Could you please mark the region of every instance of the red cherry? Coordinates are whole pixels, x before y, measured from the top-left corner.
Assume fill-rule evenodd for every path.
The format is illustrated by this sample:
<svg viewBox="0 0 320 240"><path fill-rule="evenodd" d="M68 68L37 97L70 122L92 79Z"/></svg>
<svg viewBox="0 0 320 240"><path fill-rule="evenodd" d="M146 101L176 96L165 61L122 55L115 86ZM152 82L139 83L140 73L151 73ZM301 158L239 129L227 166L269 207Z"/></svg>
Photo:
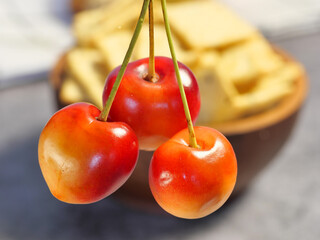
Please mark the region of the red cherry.
<svg viewBox="0 0 320 240"><path fill-rule="evenodd" d="M96 119L101 112L95 106L85 103L77 103L66 107L55 113L45 126L40 136L38 150L39 163L44 177L52 194L61 201L78 204L91 203L102 199L114 192L126 181L133 171L137 161L138 155L138 143L136 135L130 127L125 123L113 122L103 122Z"/></svg>
<svg viewBox="0 0 320 240"><path fill-rule="evenodd" d="M112 121L118 121L125 122L133 128L138 138L140 148L146 150L153 150L176 133L181 130L187 127L187 123L176 77L173 62L170 58L162 57L155 57L155 71L158 77L158 81L152 82L145 79L148 73L149 58L142 59L129 64L123 78L110 111L109 116ZM187 99L193 124L198 116L200 108L200 96L197 82L193 74L188 67L179 62L179 68ZM121 67L118 67L110 73L106 81L103 96L103 102L106 102Z"/></svg>
<svg viewBox="0 0 320 240"><path fill-rule="evenodd" d="M151 190L155 199L162 208L171 214L178 217L191 219L204 217L221 207L230 195L235 185L237 173L237 164L235 155L231 145L225 137L220 133L213 129L205 127L195 127L195 132L200 149L188 147L188 141L189 137L187 129L182 130L156 150L151 161L149 172L149 182Z"/></svg>

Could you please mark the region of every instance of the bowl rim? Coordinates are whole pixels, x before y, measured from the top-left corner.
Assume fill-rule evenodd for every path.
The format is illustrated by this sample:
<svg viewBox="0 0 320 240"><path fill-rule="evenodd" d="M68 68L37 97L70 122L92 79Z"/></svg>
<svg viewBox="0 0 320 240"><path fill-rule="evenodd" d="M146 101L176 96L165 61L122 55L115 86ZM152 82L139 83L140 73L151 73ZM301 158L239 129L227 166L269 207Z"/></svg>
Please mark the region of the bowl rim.
<svg viewBox="0 0 320 240"><path fill-rule="evenodd" d="M260 113L237 119L219 123L211 123L210 125L220 131L226 135L238 135L248 133L267 128L276 124L286 119L295 113L299 111L305 100L307 95L308 89L308 82L306 73L303 67L301 67L302 71L301 75L296 79L296 84L295 91L286 97L281 101L271 108L267 110ZM274 51L282 57L285 61L289 62L293 62L300 65L302 65L286 52L280 48L273 45Z"/></svg>
<svg viewBox="0 0 320 240"><path fill-rule="evenodd" d="M306 98L308 90L308 82L306 73L303 69L301 76L298 77L296 81L296 90L270 109L257 114L252 115L238 119L228 121L219 123L211 123L206 125L214 128L228 136L233 135L238 135L252 132L272 126L286 119L298 111L304 102ZM65 70L66 54L65 52L58 60L50 73L49 80L56 94L56 101L58 106L61 107L67 105L59 100L59 93ZM286 62L293 62L300 65L293 57L279 47L272 45L274 51L282 57Z"/></svg>

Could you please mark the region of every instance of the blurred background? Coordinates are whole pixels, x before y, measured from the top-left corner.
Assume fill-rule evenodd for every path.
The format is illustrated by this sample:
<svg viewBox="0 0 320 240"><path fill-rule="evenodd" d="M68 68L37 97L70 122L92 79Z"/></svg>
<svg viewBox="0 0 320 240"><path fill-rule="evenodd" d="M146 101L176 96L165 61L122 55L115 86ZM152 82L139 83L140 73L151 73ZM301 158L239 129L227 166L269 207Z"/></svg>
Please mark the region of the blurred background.
<svg viewBox="0 0 320 240"><path fill-rule="evenodd" d="M279 138L277 133L290 124L290 128L272 153L259 153L262 159L264 155L269 157L266 162L260 164L255 174L246 173L245 169L250 169L256 163L241 161L241 178L245 179L250 174L250 181L217 212L203 219L190 221L178 219L155 209L137 207L119 201L117 197L111 197L94 204L81 206L62 203L52 197L44 181L38 164L37 153L38 138L46 122L57 109L75 98L70 98L74 91L67 96L67 100L63 102L60 83L49 81L49 75L58 61L65 52L74 47L88 47L79 42L79 34L75 36L73 22L77 13L102 6L112 6L112 0L81 0L77 1L65 0L1 0L0 5L0 239L173 239L320 239L320 205L320 179L319 174L320 160L320 115L317 110L320 102L320 67L320 2L316 0L301 1L297 0L221 0L225 7L257 29L268 41L293 57L297 63L303 65L307 75L308 95L297 101L302 104L296 107L292 113L295 117L288 122L284 119L278 120L285 125L271 124L272 129L264 126L262 130L257 133L262 140L269 139L276 143L270 135ZM250 156L250 151L256 146L240 145L248 137L236 134L229 137L240 143L237 149L243 156ZM222 55L225 48L212 49ZM285 97L300 95L295 92ZM184 4L182 0L172 4ZM256 113L264 114L268 109ZM288 108L281 102L282 109ZM291 97L284 102L291 102ZM238 120L233 118L231 124Z"/></svg>

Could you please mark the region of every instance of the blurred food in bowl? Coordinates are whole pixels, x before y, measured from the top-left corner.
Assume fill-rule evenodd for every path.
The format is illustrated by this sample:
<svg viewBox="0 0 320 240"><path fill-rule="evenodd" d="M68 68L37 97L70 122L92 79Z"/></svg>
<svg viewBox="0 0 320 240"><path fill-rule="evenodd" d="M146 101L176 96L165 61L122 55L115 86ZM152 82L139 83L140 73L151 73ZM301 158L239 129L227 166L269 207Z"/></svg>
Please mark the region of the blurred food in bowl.
<svg viewBox="0 0 320 240"><path fill-rule="evenodd" d="M274 47L253 27L218 2L210 0L182 0L180 1L168 1L168 9L178 60L190 67L197 78L200 89L202 105L197 124L214 127L224 133L233 145L238 159L239 171L235 194L243 190L283 146L292 131L301 106L305 98L307 85L303 67L284 52ZM121 64L130 41L138 16L141 4L134 0L114 0L101 7L80 12L75 15L73 27L78 44L61 58L52 72L51 80L56 91L58 106L62 107L73 102L82 101L91 102L101 108L102 94L105 79L111 70ZM133 204L144 201L154 204L148 185L148 167L152 152L141 151L138 165L129 181L118 192ZM170 53L163 24L160 1L155 1L155 54L170 57ZM148 25L146 21L133 54L132 60L148 57L149 52Z"/></svg>
<svg viewBox="0 0 320 240"><path fill-rule="evenodd" d="M78 12L80 11L92 9L107 5L108 4L109 4L113 1L117 1L115 0L71 0L71 7L74 12ZM167 2L176 2L189 1L193 1L191 0L167 0ZM129 1L131 0L127 0Z"/></svg>
<svg viewBox="0 0 320 240"><path fill-rule="evenodd" d="M178 59L191 68L197 77L199 83L202 99L202 106L198 122L200 124L208 124L236 119L264 111L275 105L286 96L293 92L295 79L302 74L303 70L299 64L285 61L282 56L277 53L257 30L231 12L221 4L211 0L190 1L168 1L168 6ZM67 81L63 81L61 88L60 101L64 105L81 100L91 102L101 107L101 99L99 98L107 73L122 63L123 58L128 47L139 12L140 5L134 0L109 1L102 7L81 12L75 15L73 26L78 45L66 54L66 64L65 68ZM156 55L170 56L170 53L163 24L160 1L155 1L155 33ZM133 55L132 60L148 57L148 24L146 20Z"/></svg>

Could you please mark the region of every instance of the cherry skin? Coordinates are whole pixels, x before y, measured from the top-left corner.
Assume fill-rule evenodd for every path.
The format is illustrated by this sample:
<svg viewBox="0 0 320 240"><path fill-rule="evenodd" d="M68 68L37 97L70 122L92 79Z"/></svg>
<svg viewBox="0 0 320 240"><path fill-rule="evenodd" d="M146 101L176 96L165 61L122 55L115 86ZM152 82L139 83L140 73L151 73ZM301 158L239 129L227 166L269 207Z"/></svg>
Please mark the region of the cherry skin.
<svg viewBox="0 0 320 240"><path fill-rule="evenodd" d="M155 70L157 77L156 82L147 81L148 68L149 62L148 58L129 63L111 108L109 115L111 121L118 121L125 122L133 128L138 138L140 148L144 150L153 150L155 149L179 131L187 127L187 123L176 77L172 59L165 57L155 57ZM193 74L190 69L181 63L179 63L179 68L193 123L196 121L200 108L200 96L197 82ZM111 72L107 78L103 94L103 102L106 102L121 67L118 67Z"/></svg>
<svg viewBox="0 0 320 240"><path fill-rule="evenodd" d="M39 162L43 175L52 194L58 199L67 203L80 204L92 203L101 200L115 191L127 180L133 171L137 161L139 148L137 138L134 132L127 124L118 122L103 122L96 119L101 112L95 106L85 103L77 103L68 106L55 113L45 126L40 136L38 148L38 154Z"/></svg>
<svg viewBox="0 0 320 240"><path fill-rule="evenodd" d="M237 164L235 155L232 147L228 140L220 133L212 128L202 127L195 127L195 133L200 149L188 147L188 130L184 129L160 146L155 152L151 161L149 171L149 182L152 193L156 201L164 210L177 217L189 219L200 218L208 215L220 208L230 195L235 185L237 173Z"/></svg>

